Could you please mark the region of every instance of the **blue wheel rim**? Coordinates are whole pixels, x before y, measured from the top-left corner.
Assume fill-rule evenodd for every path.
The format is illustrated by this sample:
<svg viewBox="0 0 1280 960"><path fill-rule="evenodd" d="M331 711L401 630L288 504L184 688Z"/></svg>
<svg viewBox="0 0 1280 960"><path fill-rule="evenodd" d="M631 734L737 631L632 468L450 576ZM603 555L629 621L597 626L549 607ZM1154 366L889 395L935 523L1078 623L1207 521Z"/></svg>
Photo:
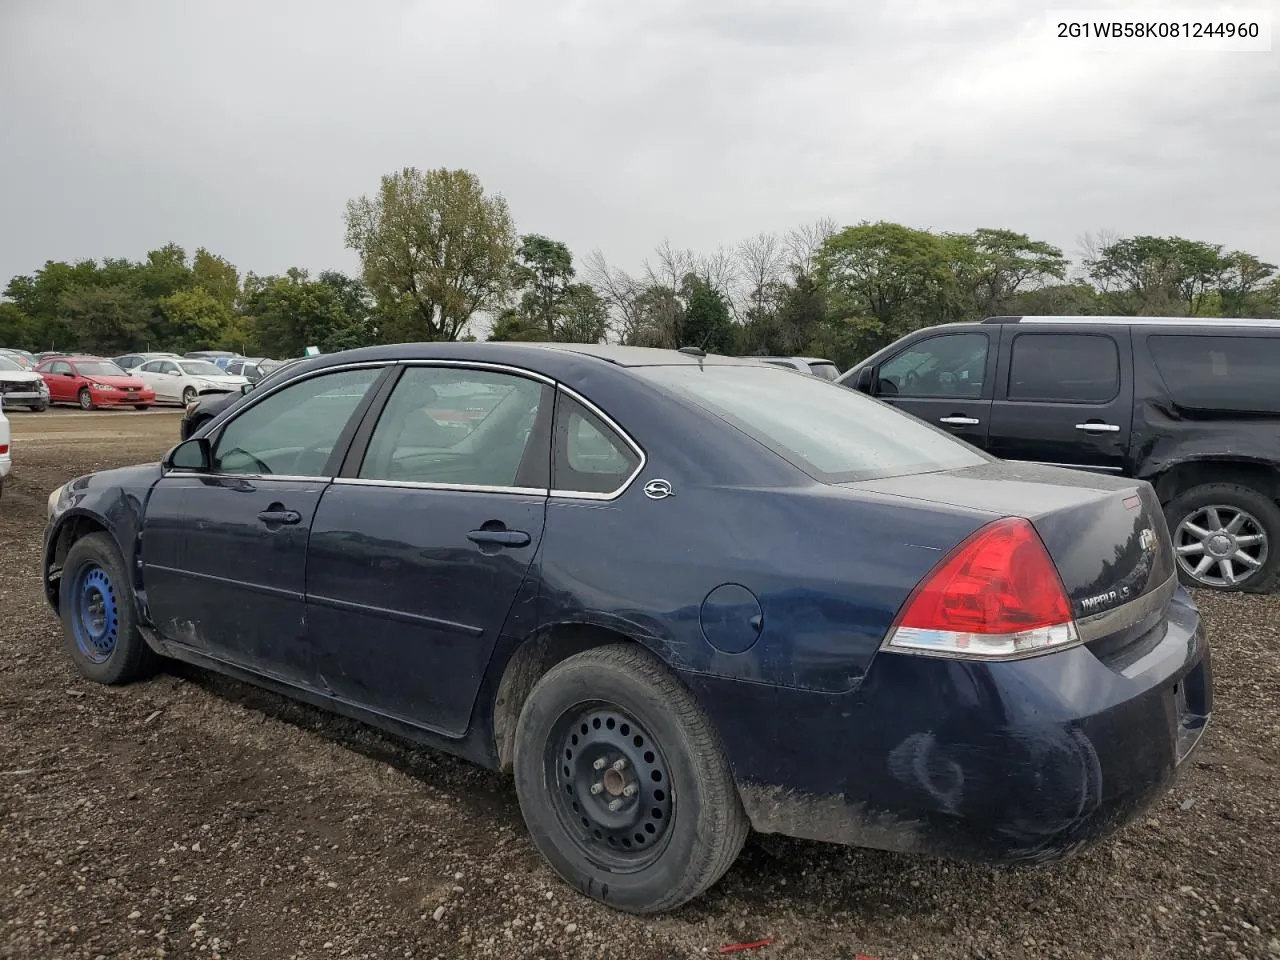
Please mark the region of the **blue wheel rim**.
<svg viewBox="0 0 1280 960"><path fill-rule="evenodd" d="M73 585L72 626L79 652L91 663L105 663L115 650L119 632L119 623L116 593L107 572L96 563L87 563L78 570Z"/></svg>

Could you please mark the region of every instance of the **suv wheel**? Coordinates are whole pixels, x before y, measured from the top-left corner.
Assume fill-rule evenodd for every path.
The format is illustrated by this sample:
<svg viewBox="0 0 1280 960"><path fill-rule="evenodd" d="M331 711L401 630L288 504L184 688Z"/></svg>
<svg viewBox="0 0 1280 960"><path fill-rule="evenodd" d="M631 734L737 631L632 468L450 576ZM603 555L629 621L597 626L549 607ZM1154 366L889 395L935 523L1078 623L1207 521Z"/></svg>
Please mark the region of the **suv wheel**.
<svg viewBox="0 0 1280 960"><path fill-rule="evenodd" d="M1271 589L1280 571L1280 507L1268 497L1248 487L1227 483L1200 485L1183 493L1166 506L1165 513L1172 536L1180 579L1186 585L1228 591L1266 592Z"/></svg>
<svg viewBox="0 0 1280 960"><path fill-rule="evenodd" d="M521 712L515 736L513 766L520 806L535 845L559 875L586 895L623 911L644 914L672 909L702 893L723 875L741 851L749 827L720 741L705 713L663 665L638 648L619 645L587 650L554 666L535 686Z"/></svg>

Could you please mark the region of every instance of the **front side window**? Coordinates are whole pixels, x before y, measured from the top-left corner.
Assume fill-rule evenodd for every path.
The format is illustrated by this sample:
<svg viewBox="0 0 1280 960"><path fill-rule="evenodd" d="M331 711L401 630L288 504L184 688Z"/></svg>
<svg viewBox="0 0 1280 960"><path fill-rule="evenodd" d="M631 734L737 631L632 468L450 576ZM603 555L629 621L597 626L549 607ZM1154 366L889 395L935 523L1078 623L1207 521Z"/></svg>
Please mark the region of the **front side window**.
<svg viewBox="0 0 1280 960"><path fill-rule="evenodd" d="M137 368L140 372L155 373L162 372L163 363L159 361L151 361L142 364Z"/></svg>
<svg viewBox="0 0 1280 960"><path fill-rule="evenodd" d="M989 342L988 336L979 332L936 336L918 342L880 366L877 376L877 393L881 395L922 398L981 398L988 358Z"/></svg>
<svg viewBox="0 0 1280 960"><path fill-rule="evenodd" d="M641 460L634 450L603 421L579 402L565 393L558 398L554 433L552 487L558 491L574 493L612 493L623 486L640 465Z"/></svg>
<svg viewBox="0 0 1280 960"><path fill-rule="evenodd" d="M1012 401L1028 401L1101 404L1111 401L1119 392L1120 372L1118 347L1112 338L1104 335L1031 333L1017 335L1013 341L1007 398Z"/></svg>
<svg viewBox="0 0 1280 960"><path fill-rule="evenodd" d="M214 456L214 472L226 474L269 476L274 475L312 477L328 475L326 467L344 427L381 371L375 367L319 375L286 387L255 404L227 423L217 438Z"/></svg>
<svg viewBox="0 0 1280 960"><path fill-rule="evenodd" d="M811 376L793 377L782 371L763 366L692 364L636 368L637 375L711 412L820 482L837 483L957 469L990 462L991 458L955 438L899 410L841 386Z"/></svg>
<svg viewBox="0 0 1280 960"><path fill-rule="evenodd" d="M534 431L541 414L549 418L552 391L538 382L512 374L487 370L425 366L407 368L396 386L371 437L358 476L363 479L398 482L491 487L545 487L548 459L545 430Z"/></svg>
<svg viewBox="0 0 1280 960"><path fill-rule="evenodd" d="M67 362L63 361L58 361L53 363L50 369L53 374L72 374L73 372L71 365Z"/></svg>

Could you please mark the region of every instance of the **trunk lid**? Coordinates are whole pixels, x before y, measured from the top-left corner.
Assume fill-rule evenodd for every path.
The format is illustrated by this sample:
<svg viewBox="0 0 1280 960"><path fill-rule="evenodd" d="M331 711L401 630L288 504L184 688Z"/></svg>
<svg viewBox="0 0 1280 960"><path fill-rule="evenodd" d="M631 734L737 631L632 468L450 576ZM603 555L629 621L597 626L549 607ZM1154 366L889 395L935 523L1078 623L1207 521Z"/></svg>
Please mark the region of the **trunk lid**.
<svg viewBox="0 0 1280 960"><path fill-rule="evenodd" d="M1160 504L1151 485L1143 481L1013 461L997 461L959 470L889 478L845 484L848 488L971 509L997 517L1017 516L1029 520L1037 530L1059 572L1083 636L1093 639L1139 626L1162 614L1176 587L1172 543Z"/></svg>

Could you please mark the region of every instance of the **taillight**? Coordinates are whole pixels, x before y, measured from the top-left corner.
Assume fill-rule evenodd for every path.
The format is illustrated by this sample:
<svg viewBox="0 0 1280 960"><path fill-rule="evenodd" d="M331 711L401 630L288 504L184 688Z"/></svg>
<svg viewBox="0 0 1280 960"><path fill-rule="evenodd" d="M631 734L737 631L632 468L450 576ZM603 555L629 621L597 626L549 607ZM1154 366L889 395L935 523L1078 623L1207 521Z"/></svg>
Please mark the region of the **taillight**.
<svg viewBox="0 0 1280 960"><path fill-rule="evenodd" d="M1009 659L1057 649L1080 641L1065 589L1045 546L1031 524L1023 518L1005 518L983 527L958 546L922 581L905 604L885 643L885 648L955 657Z"/></svg>
<svg viewBox="0 0 1280 960"><path fill-rule="evenodd" d="M7 454L9 451L9 443L0 443L0 455Z"/></svg>

